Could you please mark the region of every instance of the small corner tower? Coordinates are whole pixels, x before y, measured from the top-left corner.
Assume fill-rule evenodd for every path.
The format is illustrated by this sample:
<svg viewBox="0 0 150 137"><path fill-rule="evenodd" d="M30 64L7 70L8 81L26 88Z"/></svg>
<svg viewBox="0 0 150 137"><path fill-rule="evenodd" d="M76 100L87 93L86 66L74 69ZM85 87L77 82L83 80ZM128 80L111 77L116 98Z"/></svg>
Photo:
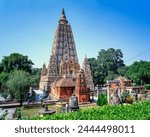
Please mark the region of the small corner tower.
<svg viewBox="0 0 150 137"><path fill-rule="evenodd" d="M87 89L88 87L91 91L94 90L94 86L93 79L91 72L91 71L88 59L86 55L85 56L83 63L82 68L84 72L87 86Z"/></svg>
<svg viewBox="0 0 150 137"><path fill-rule="evenodd" d="M84 71L81 69L78 74L76 81L75 88L75 94L78 98L79 102L89 102L90 100L90 96L89 91L86 85L85 74L84 76Z"/></svg>
<svg viewBox="0 0 150 137"><path fill-rule="evenodd" d="M43 67L41 72L41 76L47 75L47 73L46 64L44 62Z"/></svg>

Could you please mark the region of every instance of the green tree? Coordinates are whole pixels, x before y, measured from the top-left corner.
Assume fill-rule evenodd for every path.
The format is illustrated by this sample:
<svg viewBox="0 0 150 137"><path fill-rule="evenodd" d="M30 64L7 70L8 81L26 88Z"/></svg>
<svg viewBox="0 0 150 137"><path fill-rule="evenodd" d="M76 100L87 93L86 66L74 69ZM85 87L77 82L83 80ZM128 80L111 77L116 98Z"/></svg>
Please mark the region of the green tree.
<svg viewBox="0 0 150 137"><path fill-rule="evenodd" d="M3 72L3 67L1 63L0 64L0 73Z"/></svg>
<svg viewBox="0 0 150 137"><path fill-rule="evenodd" d="M138 85L142 85L149 84L150 82L150 62L144 61L138 61L140 62L135 62L130 66L129 67L128 71L126 72L126 76L131 79L132 79L135 84Z"/></svg>
<svg viewBox="0 0 150 137"><path fill-rule="evenodd" d="M89 63L91 68L92 74L94 80L94 84L96 85L103 86L104 83L108 80L113 79L119 75L120 75L120 73L124 74L126 72L125 69L125 65L122 58L123 58L123 54L120 49L116 49L116 50L112 48L111 48L107 50L101 49L101 50L98 54L98 55L97 59L93 58L91 58L89 59Z"/></svg>
<svg viewBox="0 0 150 137"><path fill-rule="evenodd" d="M102 49L101 50L99 53L97 58L98 64L100 64L105 71L105 72L107 75L109 71L114 72L112 73L117 74L117 69L121 67L125 66L122 59L123 58L123 54L120 49L116 49L116 50L112 48L110 48L106 50Z"/></svg>
<svg viewBox="0 0 150 137"><path fill-rule="evenodd" d="M39 85L41 73L41 68L33 68L31 74L30 78L30 82L32 87L38 87Z"/></svg>
<svg viewBox="0 0 150 137"><path fill-rule="evenodd" d="M9 95L8 92L4 92L0 95L4 98L5 98L5 101L8 96Z"/></svg>
<svg viewBox="0 0 150 137"><path fill-rule="evenodd" d="M5 92L6 90L6 82L8 78L8 75L10 74L3 72L1 72L0 75L0 92Z"/></svg>
<svg viewBox="0 0 150 137"><path fill-rule="evenodd" d="M8 73L9 73L15 69L20 70L21 70L31 73L32 69L33 62L29 59L28 60L28 56L24 56L21 54L17 53L13 53L8 56L4 56L4 57L1 62L0 65L0 69L5 72Z"/></svg>
<svg viewBox="0 0 150 137"><path fill-rule="evenodd" d="M124 66L122 67L121 67L117 69L117 73L122 76L125 76L126 73L129 68L128 66Z"/></svg>
<svg viewBox="0 0 150 137"><path fill-rule="evenodd" d="M106 82L108 80L112 80L114 79L119 75L114 73L115 72L109 71L107 75L108 76L106 76L104 81Z"/></svg>
<svg viewBox="0 0 150 137"><path fill-rule="evenodd" d="M98 61L94 58L90 58L88 59L91 70L92 75L94 84L96 86L99 82L100 81L99 78L99 72L97 62Z"/></svg>
<svg viewBox="0 0 150 137"><path fill-rule="evenodd" d="M7 84L11 97L13 97L19 101L20 101L20 106L22 106L22 104L25 98L26 94L29 89L30 85L29 80L29 74L27 72L20 70L14 70L10 75L8 80L7 83Z"/></svg>

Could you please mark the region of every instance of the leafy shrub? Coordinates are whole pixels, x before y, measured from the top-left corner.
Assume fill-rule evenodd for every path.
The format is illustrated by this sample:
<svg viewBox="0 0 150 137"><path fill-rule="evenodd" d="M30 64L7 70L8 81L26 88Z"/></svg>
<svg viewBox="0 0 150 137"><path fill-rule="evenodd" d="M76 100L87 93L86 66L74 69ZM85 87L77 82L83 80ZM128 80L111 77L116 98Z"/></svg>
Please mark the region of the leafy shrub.
<svg viewBox="0 0 150 137"><path fill-rule="evenodd" d="M126 103L126 99L129 95L129 93L124 91L122 95L122 99L123 103Z"/></svg>
<svg viewBox="0 0 150 137"><path fill-rule="evenodd" d="M14 118L19 119L17 120L21 119L21 109L19 108L17 108L15 114L14 113Z"/></svg>
<svg viewBox="0 0 150 137"><path fill-rule="evenodd" d="M1 92L1 96L4 98L5 98L6 101L6 97L7 98L9 94L7 92L3 92L2 94Z"/></svg>
<svg viewBox="0 0 150 137"><path fill-rule="evenodd" d="M102 106L107 104L107 95L105 94L100 94L98 97L97 104L98 106Z"/></svg>
<svg viewBox="0 0 150 137"><path fill-rule="evenodd" d="M123 92L122 97L122 99L123 103L127 103L132 104L135 100L135 99L131 94L130 96L129 92ZM133 93L134 93L134 92L133 91Z"/></svg>
<svg viewBox="0 0 150 137"><path fill-rule="evenodd" d="M126 97L126 103L132 104L135 100L136 99L132 96L130 95Z"/></svg>
<svg viewBox="0 0 150 137"><path fill-rule="evenodd" d="M145 90L150 90L150 84L146 84L144 87L147 89Z"/></svg>
<svg viewBox="0 0 150 137"><path fill-rule="evenodd" d="M146 120L150 119L150 101L145 101L141 103L135 103L131 105L107 105L100 107L96 108L92 108L78 111L78 112L65 113L49 115L42 117L38 116L31 118L27 118L30 120Z"/></svg>

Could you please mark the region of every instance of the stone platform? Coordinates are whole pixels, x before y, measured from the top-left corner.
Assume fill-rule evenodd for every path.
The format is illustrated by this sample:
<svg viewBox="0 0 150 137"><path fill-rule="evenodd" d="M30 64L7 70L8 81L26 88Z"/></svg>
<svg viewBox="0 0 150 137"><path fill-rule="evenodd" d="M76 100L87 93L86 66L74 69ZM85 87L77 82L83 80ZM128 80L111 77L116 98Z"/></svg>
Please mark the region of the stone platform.
<svg viewBox="0 0 150 137"><path fill-rule="evenodd" d="M50 110L44 111L46 110L43 109L39 110L38 114L39 113L41 115L50 115L55 113L55 111L54 110Z"/></svg>

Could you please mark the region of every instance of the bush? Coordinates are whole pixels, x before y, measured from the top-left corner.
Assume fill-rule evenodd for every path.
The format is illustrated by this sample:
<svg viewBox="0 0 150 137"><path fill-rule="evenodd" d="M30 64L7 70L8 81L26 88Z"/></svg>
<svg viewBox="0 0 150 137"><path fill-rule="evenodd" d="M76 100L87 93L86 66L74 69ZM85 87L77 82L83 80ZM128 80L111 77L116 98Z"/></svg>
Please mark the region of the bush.
<svg viewBox="0 0 150 137"><path fill-rule="evenodd" d="M150 90L150 84L146 84L144 87L147 89L145 90Z"/></svg>
<svg viewBox="0 0 150 137"><path fill-rule="evenodd" d="M38 116L36 116L32 118L26 118L29 120L65 120L149 120L150 118L150 101L144 101L144 102L132 104L133 105L106 105L101 107L93 108L82 110L80 110L77 112L63 113L59 114L47 115L42 117Z"/></svg>
<svg viewBox="0 0 150 137"><path fill-rule="evenodd" d="M4 98L5 98L6 101L6 97L7 98L9 94L7 92L3 92L2 94L1 92L1 96Z"/></svg>
<svg viewBox="0 0 150 137"><path fill-rule="evenodd" d="M126 103L132 104L135 100L136 99L132 96L130 95L126 97Z"/></svg>
<svg viewBox="0 0 150 137"><path fill-rule="evenodd" d="M125 91L124 91L122 95L122 102L125 103L126 103L126 99L129 95L129 93Z"/></svg>
<svg viewBox="0 0 150 137"><path fill-rule="evenodd" d="M107 104L107 95L105 94L100 94L98 97L97 104L98 106L102 106Z"/></svg>
<svg viewBox="0 0 150 137"><path fill-rule="evenodd" d="M19 108L17 108L15 113L14 116L17 120L20 120L21 118L21 109Z"/></svg>
<svg viewBox="0 0 150 137"><path fill-rule="evenodd" d="M127 103L132 104L135 100L135 99L131 94L130 96L129 92L123 92L122 97L122 101L123 103ZM133 91L133 93L134 93L134 92Z"/></svg>

